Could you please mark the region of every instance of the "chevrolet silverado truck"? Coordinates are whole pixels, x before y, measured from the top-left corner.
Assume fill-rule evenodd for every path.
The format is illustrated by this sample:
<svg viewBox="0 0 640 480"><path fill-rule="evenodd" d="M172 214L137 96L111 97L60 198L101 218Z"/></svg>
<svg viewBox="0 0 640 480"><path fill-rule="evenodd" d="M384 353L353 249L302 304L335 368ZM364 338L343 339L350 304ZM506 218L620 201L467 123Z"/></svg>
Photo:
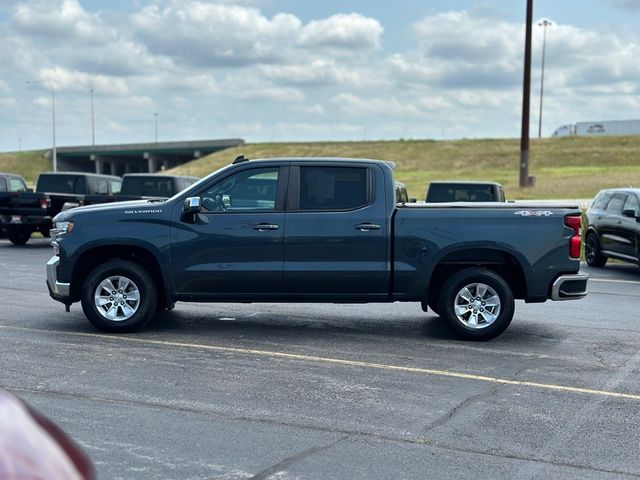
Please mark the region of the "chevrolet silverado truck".
<svg viewBox="0 0 640 480"><path fill-rule="evenodd" d="M431 307L461 338L485 340L496 336L508 328L514 314L514 298L532 302L578 299L586 295L587 274L580 273L581 212L578 206L546 207L490 203L413 204L396 202L392 163L375 160L292 158L253 160L238 157L231 165L218 170L165 202L140 201L82 207L58 214L51 237L55 255L46 264L47 282L52 298L67 306L79 301L88 320L98 329L114 333L139 330L160 310L172 308L176 302L318 302L329 303L420 302L425 313Z"/></svg>
<svg viewBox="0 0 640 480"><path fill-rule="evenodd" d="M149 174L136 173L132 174L125 174L122 178L122 185L120 193L108 196L100 195L86 195L80 203L73 206L80 206L114 202L118 202L136 200L165 200L177 194L197 181L198 177L157 174Z"/></svg>
<svg viewBox="0 0 640 480"><path fill-rule="evenodd" d="M14 245L23 245L27 243L33 232L40 232L43 236L48 237L52 226L52 218L61 211L66 203L72 202L77 204L87 194L106 196L119 191L121 182L120 177L87 173L59 172L57 173L43 173L39 175L35 192L29 191L17 193L10 196L6 202L0 201L0 228L4 228L9 239Z"/></svg>

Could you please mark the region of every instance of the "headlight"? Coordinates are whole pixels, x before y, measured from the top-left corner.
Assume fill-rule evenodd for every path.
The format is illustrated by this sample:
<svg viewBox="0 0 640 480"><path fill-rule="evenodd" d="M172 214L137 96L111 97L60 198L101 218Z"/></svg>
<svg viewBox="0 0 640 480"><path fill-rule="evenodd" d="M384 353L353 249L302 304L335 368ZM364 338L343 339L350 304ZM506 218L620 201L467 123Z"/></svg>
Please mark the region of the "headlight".
<svg viewBox="0 0 640 480"><path fill-rule="evenodd" d="M69 233L73 230L74 226L74 223L69 221L65 221L61 222L56 222L55 225L55 229L57 230L57 234L60 235Z"/></svg>
<svg viewBox="0 0 640 480"><path fill-rule="evenodd" d="M53 248L55 255L59 255L59 248L58 239L64 235L70 233L74 227L74 223L69 221L64 221L60 222L55 222L55 228L50 232L51 236L50 243Z"/></svg>

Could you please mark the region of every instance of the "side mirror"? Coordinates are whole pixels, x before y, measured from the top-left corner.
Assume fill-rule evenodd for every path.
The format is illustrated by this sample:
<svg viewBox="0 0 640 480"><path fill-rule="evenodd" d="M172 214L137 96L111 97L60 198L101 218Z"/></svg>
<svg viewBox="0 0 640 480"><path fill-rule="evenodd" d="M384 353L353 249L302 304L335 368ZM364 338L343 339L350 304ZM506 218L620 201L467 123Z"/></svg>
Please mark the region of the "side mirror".
<svg viewBox="0 0 640 480"><path fill-rule="evenodd" d="M640 221L640 216L635 210L631 209L624 209L622 213L623 216L636 219L638 221Z"/></svg>
<svg viewBox="0 0 640 480"><path fill-rule="evenodd" d="M410 197L409 199L409 203L417 203L417 199L413 197Z"/></svg>
<svg viewBox="0 0 640 480"><path fill-rule="evenodd" d="M32 188L27 188L27 189L26 191L30 193L33 193L34 191L34 189Z"/></svg>
<svg viewBox="0 0 640 480"><path fill-rule="evenodd" d="M199 214L202 208L201 203L201 197L189 197L184 200L183 207L183 214Z"/></svg>

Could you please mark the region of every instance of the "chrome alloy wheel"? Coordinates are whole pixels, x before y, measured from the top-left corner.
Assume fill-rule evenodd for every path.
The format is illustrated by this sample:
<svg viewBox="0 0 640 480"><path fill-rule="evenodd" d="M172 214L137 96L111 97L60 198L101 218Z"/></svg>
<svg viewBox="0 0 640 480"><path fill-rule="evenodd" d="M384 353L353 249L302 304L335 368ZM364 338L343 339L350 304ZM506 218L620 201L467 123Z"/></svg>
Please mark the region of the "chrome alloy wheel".
<svg viewBox="0 0 640 480"><path fill-rule="evenodd" d="M501 308L501 304L499 296L493 288L483 283L474 283L464 286L458 293L455 298L454 307L455 314L458 320L466 327L473 329L482 329L488 327L496 321L500 313Z"/></svg>
<svg viewBox="0 0 640 480"><path fill-rule="evenodd" d="M94 293L95 306L98 312L105 318L111 321L121 322L130 319L136 312L140 304L140 292L136 284L128 278L116 275L107 278L98 285Z"/></svg>

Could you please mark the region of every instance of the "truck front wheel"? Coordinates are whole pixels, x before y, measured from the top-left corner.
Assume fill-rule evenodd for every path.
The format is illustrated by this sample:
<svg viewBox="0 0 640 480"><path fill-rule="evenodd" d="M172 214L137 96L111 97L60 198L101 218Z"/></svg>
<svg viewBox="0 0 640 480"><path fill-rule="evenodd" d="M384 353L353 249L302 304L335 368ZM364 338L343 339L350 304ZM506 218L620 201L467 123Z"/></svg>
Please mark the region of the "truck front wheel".
<svg viewBox="0 0 640 480"><path fill-rule="evenodd" d="M106 332L119 333L137 331L150 321L156 311L157 303L157 296L155 284L148 272L138 264L122 260L112 260L98 266L90 273L83 286L81 296L81 302L84 313L90 322L98 329Z"/></svg>
<svg viewBox="0 0 640 480"><path fill-rule="evenodd" d="M488 340L499 335L509 326L514 314L514 298L511 290L503 278L491 270L480 268L469 268L459 271L454 274L445 282L440 291L438 306L439 313L445 320L448 326L459 336L466 339L479 340Z"/></svg>

